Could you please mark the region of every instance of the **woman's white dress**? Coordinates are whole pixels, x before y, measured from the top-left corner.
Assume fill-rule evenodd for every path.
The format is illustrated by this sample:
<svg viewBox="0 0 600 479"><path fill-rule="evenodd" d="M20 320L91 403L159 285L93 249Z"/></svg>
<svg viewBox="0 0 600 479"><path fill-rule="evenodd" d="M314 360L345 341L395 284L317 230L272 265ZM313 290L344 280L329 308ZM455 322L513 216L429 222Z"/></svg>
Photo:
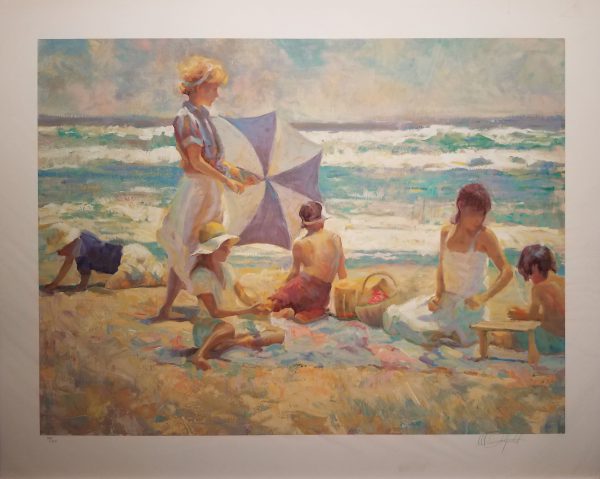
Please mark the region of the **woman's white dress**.
<svg viewBox="0 0 600 479"><path fill-rule="evenodd" d="M447 246L447 239L443 246L442 265L445 289L441 297L439 310L432 312L428 308L429 295L415 298L401 305L391 305L384 314L383 323L384 330L392 335L402 337L414 343L421 344L428 343L432 332L441 332L447 335L456 334L462 345L472 344L478 339L476 334L469 326L487 318L488 311L485 306L477 310L472 310L464 305L464 300L485 290L488 261L487 254L475 250L475 243L480 232L475 236L467 252L457 252L449 250ZM447 238L452 237L450 232Z"/></svg>
<svg viewBox="0 0 600 479"><path fill-rule="evenodd" d="M185 173L178 184L177 190L157 234L158 241L165 250L168 257L168 265L184 283L186 289L191 291L192 287L190 273L197 259L190 254L197 248L199 231L206 224L213 221L223 223L223 185L218 181L200 173ZM173 123L177 148L185 162L185 148L193 143L203 146L204 159L215 168L226 174L226 170L221 161L223 154L222 144L205 108L197 108L189 102L185 102L179 111Z"/></svg>

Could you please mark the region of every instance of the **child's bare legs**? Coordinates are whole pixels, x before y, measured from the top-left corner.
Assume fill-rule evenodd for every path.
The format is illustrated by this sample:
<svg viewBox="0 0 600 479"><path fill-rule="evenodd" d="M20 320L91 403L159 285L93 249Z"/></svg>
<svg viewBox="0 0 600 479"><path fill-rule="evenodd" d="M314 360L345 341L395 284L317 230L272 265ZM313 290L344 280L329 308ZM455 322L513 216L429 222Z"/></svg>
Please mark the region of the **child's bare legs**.
<svg viewBox="0 0 600 479"><path fill-rule="evenodd" d="M181 290L183 288L183 284L173 269L171 268L168 275L166 296L165 300L158 313L156 320L168 320L171 308L178 294Z"/></svg>
<svg viewBox="0 0 600 479"><path fill-rule="evenodd" d="M501 347L507 349L513 349L515 345L513 338L513 333L509 332L502 332L492 331L487 333L490 339L489 344Z"/></svg>
<svg viewBox="0 0 600 479"><path fill-rule="evenodd" d="M270 300L265 303L265 307L270 310L272 315L276 318L287 319L293 319L295 313L293 309L289 307L285 307L282 303L277 300Z"/></svg>
<svg viewBox="0 0 600 479"><path fill-rule="evenodd" d="M446 341L450 346L458 347L462 344L461 339L458 334L454 331L450 333L436 330L424 332L425 340L421 346L428 348L433 348L438 347Z"/></svg>
<svg viewBox="0 0 600 479"><path fill-rule="evenodd" d="M83 291L87 288L91 274L92 273L87 273L89 274L81 274L80 277L81 275L80 283L75 287L75 291Z"/></svg>
<svg viewBox="0 0 600 479"><path fill-rule="evenodd" d="M129 285L127 274L123 271L120 270L115 273L107 280L105 284L105 288L110 289L124 289L130 286Z"/></svg>
<svg viewBox="0 0 600 479"><path fill-rule="evenodd" d="M211 368L207 361L210 352L223 351L222 346L235 338L235 329L229 323L223 323L216 326L211 334L200 348L190 357L190 360L198 369L207 370Z"/></svg>
<svg viewBox="0 0 600 479"><path fill-rule="evenodd" d="M274 344L283 344L285 337L283 330L276 328L271 328L262 332L257 336L249 334L237 334L232 338L223 340L213 348L212 352L218 355L233 347L238 346L259 350L264 347Z"/></svg>
<svg viewBox="0 0 600 479"><path fill-rule="evenodd" d="M289 308L285 308L283 309L272 313L272 314L275 318L288 319L293 319L294 315L295 314L293 309Z"/></svg>
<svg viewBox="0 0 600 479"><path fill-rule="evenodd" d="M267 330L263 332L258 336L253 336L249 334L245 334L237 336L232 340L232 344L228 347L240 346L259 350L264 347L274 344L283 344L285 336L283 330Z"/></svg>

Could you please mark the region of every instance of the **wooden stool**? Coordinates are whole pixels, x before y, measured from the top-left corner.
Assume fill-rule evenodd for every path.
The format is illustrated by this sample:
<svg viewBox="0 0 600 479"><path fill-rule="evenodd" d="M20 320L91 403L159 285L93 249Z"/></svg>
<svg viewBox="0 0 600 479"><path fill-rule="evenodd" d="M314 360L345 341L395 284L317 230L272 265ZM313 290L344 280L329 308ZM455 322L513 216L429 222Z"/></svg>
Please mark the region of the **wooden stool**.
<svg viewBox="0 0 600 479"><path fill-rule="evenodd" d="M491 321L484 321L471 325L471 328L476 330L479 336L480 344L480 353L481 359L487 358L488 348L488 331L528 332L528 363L535 364L539 359L539 353L535 341L535 330L539 327L541 323L537 321L503 320L493 320Z"/></svg>

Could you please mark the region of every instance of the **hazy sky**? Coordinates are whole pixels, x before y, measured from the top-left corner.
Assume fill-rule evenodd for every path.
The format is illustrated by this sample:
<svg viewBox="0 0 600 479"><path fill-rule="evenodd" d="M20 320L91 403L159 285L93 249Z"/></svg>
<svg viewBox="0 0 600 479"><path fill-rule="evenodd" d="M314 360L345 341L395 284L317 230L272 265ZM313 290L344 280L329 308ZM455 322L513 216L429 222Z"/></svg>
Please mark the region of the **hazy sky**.
<svg viewBox="0 0 600 479"><path fill-rule="evenodd" d="M178 93L176 64L192 53L221 59L230 75L230 81L223 89L214 109L222 114L236 116L254 116L276 109L290 120L309 121L413 120L425 117L488 117L522 115L564 115L564 41L555 39L489 40L456 39L442 40L245 40L228 39L183 40L158 39L154 40L43 40L39 42L39 112L43 114L102 115L144 115L173 116L184 98Z"/></svg>

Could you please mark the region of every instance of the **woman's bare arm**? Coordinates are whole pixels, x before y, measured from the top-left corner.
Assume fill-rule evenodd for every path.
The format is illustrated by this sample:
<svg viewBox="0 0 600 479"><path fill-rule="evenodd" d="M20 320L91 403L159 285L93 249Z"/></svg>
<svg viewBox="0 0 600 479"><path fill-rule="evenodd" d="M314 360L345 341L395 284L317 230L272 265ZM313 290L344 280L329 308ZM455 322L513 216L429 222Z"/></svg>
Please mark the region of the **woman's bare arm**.
<svg viewBox="0 0 600 479"><path fill-rule="evenodd" d="M472 310L480 309L487 301L503 289L511 280L513 276L512 269L507 261L496 235L490 229L486 228L483 232L481 236L482 245L486 253L491 259L500 272L494 281L492 285L488 290L465 299L465 305Z"/></svg>
<svg viewBox="0 0 600 479"><path fill-rule="evenodd" d="M436 290L434 296L429 299L428 305L428 309L433 312L439 310L441 297L445 290L445 287L443 273L443 257L445 248L444 247L450 228L449 226L444 226L441 231L440 236L439 258L436 273Z"/></svg>
<svg viewBox="0 0 600 479"><path fill-rule="evenodd" d="M483 236L483 245L487 254L500 272L489 289L481 295L485 301L489 300L504 288L506 287L513 277L513 272L511 267L507 260L500 244L495 234L487 227Z"/></svg>
<svg viewBox="0 0 600 479"><path fill-rule="evenodd" d="M439 255L438 266L436 272L436 290L435 295L439 298L445 290L444 278L443 273L443 258L445 249L444 247L450 228L449 226L446 226L441 229L440 238Z"/></svg>
<svg viewBox="0 0 600 479"><path fill-rule="evenodd" d="M240 193L244 191L244 185L236 181L229 178L213 167L203 158L203 149L200 145L192 144L185 149L186 155L192 168L197 172L203 174L220 182L236 193Z"/></svg>

